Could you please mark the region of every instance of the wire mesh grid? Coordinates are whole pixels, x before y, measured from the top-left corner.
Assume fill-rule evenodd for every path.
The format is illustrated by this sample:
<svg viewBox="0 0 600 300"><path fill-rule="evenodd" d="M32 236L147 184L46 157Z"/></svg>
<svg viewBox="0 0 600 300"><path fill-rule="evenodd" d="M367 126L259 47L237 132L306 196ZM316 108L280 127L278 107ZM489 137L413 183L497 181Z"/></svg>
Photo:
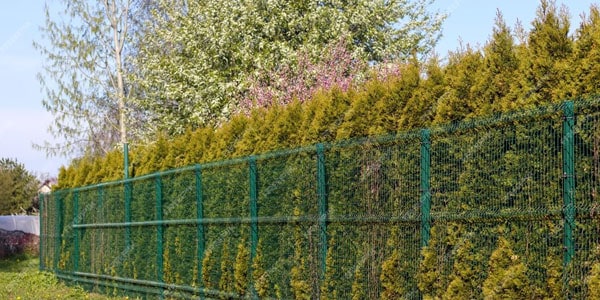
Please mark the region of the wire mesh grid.
<svg viewBox="0 0 600 300"><path fill-rule="evenodd" d="M360 299L482 298L487 297L540 298L586 298L593 294L595 282L600 282L599 237L600 209L596 198L600 184L600 135L598 101L571 102L484 119L389 136L339 142L187 167L130 179L56 192L42 199L40 268L56 272L60 277L106 293L127 293L133 296L169 298Z"/></svg>

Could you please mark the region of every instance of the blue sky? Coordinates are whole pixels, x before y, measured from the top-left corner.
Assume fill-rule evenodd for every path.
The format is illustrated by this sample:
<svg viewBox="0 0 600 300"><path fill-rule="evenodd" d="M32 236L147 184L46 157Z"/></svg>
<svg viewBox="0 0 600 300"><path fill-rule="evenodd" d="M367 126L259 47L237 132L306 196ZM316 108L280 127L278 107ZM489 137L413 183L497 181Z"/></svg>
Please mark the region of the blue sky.
<svg viewBox="0 0 600 300"><path fill-rule="evenodd" d="M440 55L444 56L448 50L456 50L459 46L459 40L472 46L483 45L491 36L497 9L501 11L506 22L513 29L518 19L525 29L530 29L531 22L535 17L537 8L540 1L532 0L437 0L433 6L433 10L437 9L450 14L443 25L443 36L436 49ZM571 30L576 29L580 23L582 13L588 13L590 6L599 1L581 0L557 0L556 3L559 8L562 4L568 8L571 19Z"/></svg>
<svg viewBox="0 0 600 300"><path fill-rule="evenodd" d="M53 141L52 136L46 132L53 117L41 106L43 97L35 75L41 70L42 59L32 46L32 41L41 39L38 29L44 23L43 9L44 5L41 1L11 1L4 4L0 14L0 157L15 158L25 165L27 169L37 174L48 173L55 176L60 166L69 162L67 158L47 158L44 153L32 149L32 143L42 143L46 140ZM450 50L459 48L459 40L472 46L483 45L491 35L497 8L501 10L508 25L512 27L518 18L527 30L535 16L538 0L439 0L430 8L450 14L443 26L443 36L435 50L443 57ZM580 24L580 14L588 11L591 4L596 1L578 0L556 2L568 6L572 19L572 29Z"/></svg>

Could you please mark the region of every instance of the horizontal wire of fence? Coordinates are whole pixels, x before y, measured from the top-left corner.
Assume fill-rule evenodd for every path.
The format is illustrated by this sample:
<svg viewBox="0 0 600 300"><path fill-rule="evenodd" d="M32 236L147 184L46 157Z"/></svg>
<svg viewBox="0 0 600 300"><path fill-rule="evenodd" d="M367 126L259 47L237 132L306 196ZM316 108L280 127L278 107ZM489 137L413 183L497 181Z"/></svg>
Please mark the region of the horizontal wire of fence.
<svg viewBox="0 0 600 300"><path fill-rule="evenodd" d="M553 298L586 299L600 289L600 203L597 198L600 185L600 103L599 99L573 101L471 121L393 135L324 144L177 169L119 181L54 192L41 200L40 269L54 272L60 278L100 292L152 298L277 299L313 299L530 298Z"/></svg>

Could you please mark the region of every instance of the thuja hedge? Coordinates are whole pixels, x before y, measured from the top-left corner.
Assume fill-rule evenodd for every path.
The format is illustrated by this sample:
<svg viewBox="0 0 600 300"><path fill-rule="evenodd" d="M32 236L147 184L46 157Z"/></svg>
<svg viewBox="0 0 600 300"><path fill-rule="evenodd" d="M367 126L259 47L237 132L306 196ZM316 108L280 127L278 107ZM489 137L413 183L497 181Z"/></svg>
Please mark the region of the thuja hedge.
<svg viewBox="0 0 600 300"><path fill-rule="evenodd" d="M514 118L502 117L432 128L431 147L432 229L428 245L419 249L418 221L386 226L367 224L343 226L335 223L328 227L327 269L322 282L315 282L317 248L302 237L307 228L291 226L281 229L282 234L269 234L268 228L262 232L251 275L264 281L255 282L259 296L283 298L401 298L453 299L474 298L584 298L598 294L598 242L595 233L600 228L595 213L600 135L597 99L595 108L586 107L576 115L575 144L577 184L577 202L576 254L569 265L564 265L562 198L562 163L564 114L560 105L512 114ZM340 147L328 153L329 209L333 216L358 216L366 219L381 217L391 212L413 217L419 216L419 137L408 134L393 142L358 143L356 147ZM335 127L332 121L319 123L320 115L334 115L333 105L313 108L312 118L302 118L302 105L291 105L286 109L259 111L248 117L241 117L206 135L190 131L184 139L161 139L140 156L154 169L167 168L227 156L240 156L262 151L268 141L276 145L282 135L308 144L316 133L335 140L350 126L367 131L380 121L375 115L361 114L372 123L353 124L347 117L355 103L349 101L341 123ZM201 263L194 254L193 229L172 227L167 229L168 243L163 251L165 282L183 284L197 271L189 268L189 261L203 266L202 281L205 287L243 295L249 277L247 228L233 231L217 251L207 252ZM262 183L281 182L274 191L264 194L260 215L282 214L293 215L314 214L314 190L302 175L314 173L315 162L301 153L278 160L264 160ZM243 165L205 170L206 207L207 217L239 216L247 206L247 167ZM153 182L140 181L134 191L148 191L149 195L137 192L132 199L132 215L135 220L151 220L153 206L146 204L153 191L142 186ZM135 252L136 263L124 265L119 274L150 279L155 272L152 265L139 269L146 254ZM164 177L165 195L186 193L190 177ZM194 209L182 201L166 212L165 218L194 218ZM284 125L276 129L276 122L295 117L316 128L303 132ZM151 234L132 232L132 241L137 249L153 249L143 246L156 244ZM283 255L286 268L261 275ZM208 158L197 152L195 158L186 152L191 149L216 149ZM369 94L331 92L332 97L356 97L360 99ZM68 266L71 249L66 249L60 263ZM207 236L210 241L218 239L218 230L209 231ZM72 215L71 201L66 200L65 213ZM120 156L106 157L120 166ZM109 218L122 219L122 214L107 214ZM85 167L91 172L97 167L91 162ZM134 172L146 173L141 164ZM327 108L332 112L325 114L318 110ZM119 167L114 167L116 177L120 176ZM215 139L222 130L224 139ZM221 143L217 149L209 147Z"/></svg>
<svg viewBox="0 0 600 300"><path fill-rule="evenodd" d="M432 126L432 189L433 193L432 213L435 217L428 246L418 249L418 227L407 225L396 228L376 226L329 226L330 247L326 259L327 270L322 286L314 283L316 247L302 242L303 227L289 227L279 240L260 240L252 277L266 280L256 283L258 295L287 298L310 298L314 296L394 299L419 295L432 299L493 298L535 298L586 297L596 294L600 262L596 254L599 248L593 233L600 228L593 211L598 175L597 157L600 152L600 139L597 106L578 111L575 136L577 164L577 250L572 265L565 267L561 206L561 143L563 116L560 106L555 104L548 111L523 111L522 117L490 126L477 126L462 133L454 130L467 123ZM133 177L182 166L313 144L402 131L407 128L428 126L434 123L429 110L412 113L406 109L419 101L424 89L412 86L410 75L384 82L373 81L362 88L345 92L334 90L320 93L312 101L251 111L250 115L239 115L217 128L201 128L177 137L159 136L153 144L132 147L130 168ZM389 207L418 216L418 186L402 186L418 180L419 139L404 139L393 147L369 143L357 148L343 148L328 159L329 181L340 186L331 186L329 210L352 216L378 216ZM204 286L223 291L242 293L248 277L247 233L235 231L235 235L217 251L206 254L202 261ZM122 178L123 158L118 149L104 157L80 160L62 170L59 178L62 189ZM216 170L212 181L207 183L207 210L230 216L240 214L247 200L233 198L247 182L244 166L230 170ZM291 175L278 191L293 199L280 204L276 195L263 209L283 209L287 215L303 215L312 209L302 192L312 190L298 178L307 173L301 166L315 166L302 157L293 156L268 170L286 170ZM194 261L193 247L188 247L194 233L186 228L175 228L166 233L175 241L164 249L166 281L178 283L179 278L190 278L196 271L182 265L182 259ZM285 249L287 271L265 277L260 274L277 256L276 249ZM145 220L152 217L147 202L152 195L135 194L131 214ZM193 218L193 210L182 204L170 211L171 217ZM123 274L144 278L154 273L151 267L140 271L125 264ZM132 240L135 245L155 242L152 237L132 231ZM173 177L173 191L190 184ZM219 234L208 232L208 239L215 238ZM270 179L263 174L262 182L275 182ZM410 114L413 122L402 123ZM65 211L70 211L69 201L65 201ZM352 270L333 266L351 266ZM218 199L229 199L225 205ZM488 120L502 120L504 116Z"/></svg>
<svg viewBox="0 0 600 300"><path fill-rule="evenodd" d="M313 99L305 103L294 102L285 106L276 106L265 109L255 109L247 115L240 114L216 128L210 127L187 131L184 135L173 137L163 135L157 136L155 141L145 145L130 145L130 176L136 176L197 163L240 157L280 149L285 149L331 141L396 132L403 129L430 125L433 116L416 111L406 112L407 106L414 102L425 101L412 81L420 79L405 75L402 78L394 78L385 82L373 81L360 88L344 92L335 89L318 93ZM83 157L75 160L67 167L61 168L59 175L59 188L75 187L123 178L123 155L121 149L116 149L103 157ZM408 114L420 117L410 121L403 117Z"/></svg>

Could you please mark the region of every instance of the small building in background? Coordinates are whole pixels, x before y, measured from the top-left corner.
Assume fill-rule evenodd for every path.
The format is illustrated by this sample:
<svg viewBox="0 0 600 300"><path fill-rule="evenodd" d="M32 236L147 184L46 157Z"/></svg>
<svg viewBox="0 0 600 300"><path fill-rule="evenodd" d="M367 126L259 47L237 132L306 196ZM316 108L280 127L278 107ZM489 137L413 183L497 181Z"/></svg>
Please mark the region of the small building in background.
<svg viewBox="0 0 600 300"><path fill-rule="evenodd" d="M38 193L43 194L47 194L51 193L52 189L53 186L57 184L57 180L54 178L50 178L52 179L46 179L42 184L38 190Z"/></svg>

